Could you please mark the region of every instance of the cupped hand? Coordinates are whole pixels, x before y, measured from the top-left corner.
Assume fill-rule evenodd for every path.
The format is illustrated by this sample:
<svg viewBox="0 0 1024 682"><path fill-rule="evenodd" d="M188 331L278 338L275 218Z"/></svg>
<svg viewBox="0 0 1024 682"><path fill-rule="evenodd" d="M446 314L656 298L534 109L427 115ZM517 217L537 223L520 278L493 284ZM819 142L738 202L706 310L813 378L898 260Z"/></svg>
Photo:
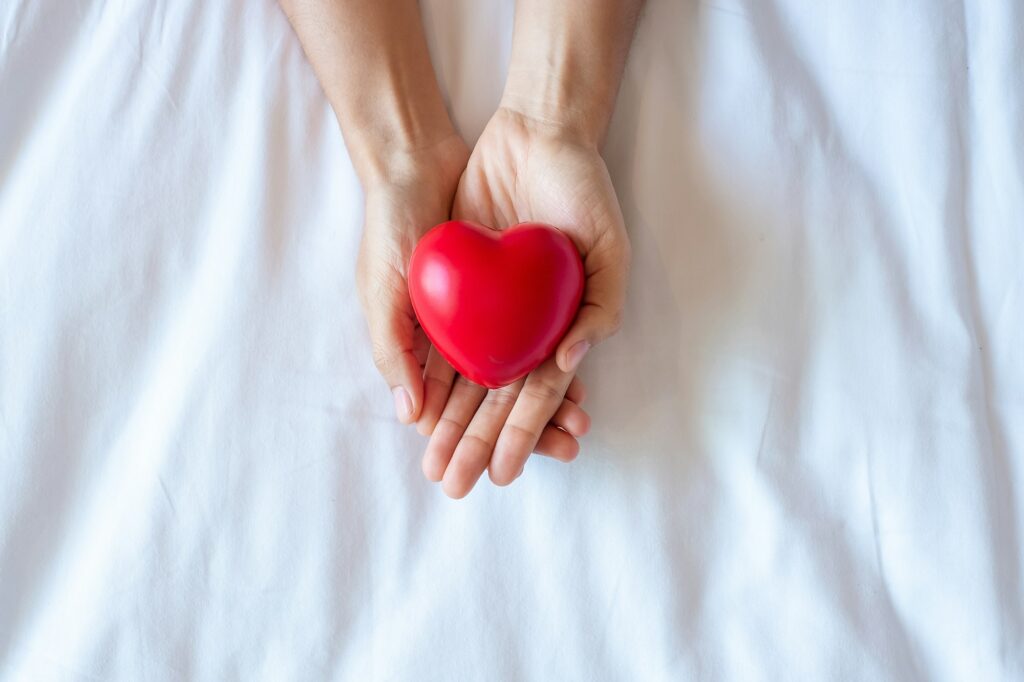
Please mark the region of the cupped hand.
<svg viewBox="0 0 1024 682"><path fill-rule="evenodd" d="M625 294L631 251L619 204L597 145L554 122L536 119L503 107L493 117L475 147L455 194L452 218L476 221L500 230L528 220L556 225L572 239L583 257L587 285L579 313L554 355L521 381L491 392L462 378L432 349L424 369L425 395L417 426L431 437L422 463L427 478L441 482L447 495L458 498L467 494L486 469L495 485L507 485L520 475L531 452L570 462L579 452L578 438L588 432L590 419L580 406L585 392L574 373L589 349L618 330Z"/></svg>
<svg viewBox="0 0 1024 682"><path fill-rule="evenodd" d="M436 224L449 219L454 195L470 153L460 136L453 135L429 147L392 153L378 166L381 170L369 181L364 181L365 203L365 221L357 265L357 288L372 342L374 363L393 393L397 417L403 423L412 423L418 418L423 404L423 367L429 342L417 323L408 293L407 270L410 257L419 237Z"/></svg>

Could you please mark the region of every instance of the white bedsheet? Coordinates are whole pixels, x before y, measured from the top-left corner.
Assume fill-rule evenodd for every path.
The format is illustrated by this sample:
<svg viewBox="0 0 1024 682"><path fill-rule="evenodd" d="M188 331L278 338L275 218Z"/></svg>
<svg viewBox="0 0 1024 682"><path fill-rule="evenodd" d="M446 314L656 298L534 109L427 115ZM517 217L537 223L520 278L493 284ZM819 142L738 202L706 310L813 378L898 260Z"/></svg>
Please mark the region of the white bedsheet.
<svg viewBox="0 0 1024 682"><path fill-rule="evenodd" d="M292 31L272 0L1 0L0 5L0 680L879 680L1024 680L1024 5L1019 0L834 2L802 0L651 0L636 40L606 152L636 249L630 303L622 334L593 352L584 367L594 425L578 461L568 467L534 457L516 485L500 490L484 482L464 501L452 502L420 476L421 437L394 422L389 394L374 370L352 286L361 215L360 192L336 125ZM510 40L512 2L433 1L423 6L437 68L461 131L475 139L499 97Z"/></svg>

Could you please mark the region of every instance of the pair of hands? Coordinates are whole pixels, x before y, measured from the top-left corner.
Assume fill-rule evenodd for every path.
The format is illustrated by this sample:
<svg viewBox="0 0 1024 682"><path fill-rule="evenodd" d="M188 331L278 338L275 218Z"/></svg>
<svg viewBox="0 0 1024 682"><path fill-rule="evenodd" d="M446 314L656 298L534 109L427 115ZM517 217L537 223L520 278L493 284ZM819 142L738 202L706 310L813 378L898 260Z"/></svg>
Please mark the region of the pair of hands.
<svg viewBox="0 0 1024 682"><path fill-rule="evenodd" d="M375 362L394 393L399 419L431 437L423 461L424 473L453 497L464 497L486 469L495 483L506 485L519 475L532 451L568 462L579 453L579 438L589 429L589 417L581 407L586 392L574 373L588 349L615 331L623 308L630 248L617 200L598 147L608 125L643 0L575 0L563 3L546 0L516 0L511 55L501 104L471 154L451 122L433 69L417 0L279 0L337 117L366 198L365 225L358 266L359 295L370 327ZM583 256L586 282L581 310L554 356L517 384L490 392L459 377L429 345L415 318L407 287L407 269L414 246L426 229L451 218L475 221L501 230L525 220L549 223L568 233Z"/></svg>
<svg viewBox="0 0 1024 682"><path fill-rule="evenodd" d="M630 247L617 197L596 143L567 126L504 106L495 113L471 154L461 137L453 135L425 147L403 151L390 160L387 174L367 186L364 234L358 259L357 280L361 303L369 324L375 364L392 389L398 419L430 438L422 462L425 477L441 484L446 494L455 498L466 496L486 469L493 483L506 486L519 476L533 451L568 463L579 453L578 439L588 432L591 420L582 407L586 390L574 373L590 348L618 330L625 294ZM409 258L423 232L448 218L473 221L501 229L529 220L556 225L572 238L583 257L586 279L584 298L576 319L554 355L525 378L502 389L488 390L463 378L433 349L418 326L411 304L406 280Z"/></svg>

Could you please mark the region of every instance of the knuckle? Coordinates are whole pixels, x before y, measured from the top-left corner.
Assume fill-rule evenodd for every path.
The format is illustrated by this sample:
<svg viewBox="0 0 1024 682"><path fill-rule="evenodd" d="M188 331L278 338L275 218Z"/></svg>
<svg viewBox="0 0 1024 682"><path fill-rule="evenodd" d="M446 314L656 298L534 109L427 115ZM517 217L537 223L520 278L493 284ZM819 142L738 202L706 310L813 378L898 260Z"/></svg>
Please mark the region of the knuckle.
<svg viewBox="0 0 1024 682"><path fill-rule="evenodd" d="M556 386L545 381L535 381L525 383L522 393L531 400L547 403L556 401L560 402L564 396L564 392L559 390Z"/></svg>
<svg viewBox="0 0 1024 682"><path fill-rule="evenodd" d="M465 433L462 438L464 446L476 462L482 461L485 463L490 458L495 444L479 434Z"/></svg>
<svg viewBox="0 0 1024 682"><path fill-rule="evenodd" d="M518 396L518 392L514 392L506 388L491 390L488 395L488 400L496 407L502 409L507 409L513 406Z"/></svg>
<svg viewBox="0 0 1024 682"><path fill-rule="evenodd" d="M514 422L508 422L505 427L508 431L508 435L518 440L524 445L532 449L540 438L540 430L534 430L530 428ZM503 449L502 455L511 458L515 458L519 456L514 447Z"/></svg>
<svg viewBox="0 0 1024 682"><path fill-rule="evenodd" d="M439 419L437 424L438 428L443 426L448 429L460 432L464 431L467 427L466 423L449 415L442 415Z"/></svg>
<svg viewBox="0 0 1024 682"><path fill-rule="evenodd" d="M424 383L435 385L439 390L449 390L451 386L451 381L445 381L442 377L432 374L426 374L424 377Z"/></svg>
<svg viewBox="0 0 1024 682"><path fill-rule="evenodd" d="M377 369L381 374L386 376L393 371L397 364L396 358L393 352L386 346L382 343L375 341L372 348L372 354L373 362Z"/></svg>
<svg viewBox="0 0 1024 682"><path fill-rule="evenodd" d="M476 388L479 386L461 374L458 374L455 379L454 382L455 385L460 385L467 388Z"/></svg>
<svg viewBox="0 0 1024 682"><path fill-rule="evenodd" d="M621 309L616 309L609 312L607 323L608 334L611 335L616 333L621 329L623 320L623 313Z"/></svg>

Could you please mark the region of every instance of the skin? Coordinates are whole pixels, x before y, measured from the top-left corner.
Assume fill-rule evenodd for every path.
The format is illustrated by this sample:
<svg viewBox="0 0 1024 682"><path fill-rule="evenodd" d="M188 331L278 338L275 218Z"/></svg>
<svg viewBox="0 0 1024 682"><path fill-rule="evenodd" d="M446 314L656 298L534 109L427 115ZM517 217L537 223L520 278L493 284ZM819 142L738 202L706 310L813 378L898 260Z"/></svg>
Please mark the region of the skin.
<svg viewBox="0 0 1024 682"><path fill-rule="evenodd" d="M625 296L630 247L617 197L600 154L642 0L517 0L510 70L501 104L471 154L446 112L431 63L416 0L280 0L335 112L365 194L366 216L357 269L358 290L371 335L375 365L393 391L397 417L430 438L423 460L423 473L453 498L465 497L486 470L495 484L507 485L521 474L530 454L536 452L564 462L574 459L591 420L582 407L586 391L575 373L587 351L618 330ZM417 323L408 296L407 267L414 245L427 229L450 218L472 220L500 228L531 220L556 225L572 238L583 256L587 280L583 303L576 320L552 357L518 383L491 392L462 378L430 347Z"/></svg>

